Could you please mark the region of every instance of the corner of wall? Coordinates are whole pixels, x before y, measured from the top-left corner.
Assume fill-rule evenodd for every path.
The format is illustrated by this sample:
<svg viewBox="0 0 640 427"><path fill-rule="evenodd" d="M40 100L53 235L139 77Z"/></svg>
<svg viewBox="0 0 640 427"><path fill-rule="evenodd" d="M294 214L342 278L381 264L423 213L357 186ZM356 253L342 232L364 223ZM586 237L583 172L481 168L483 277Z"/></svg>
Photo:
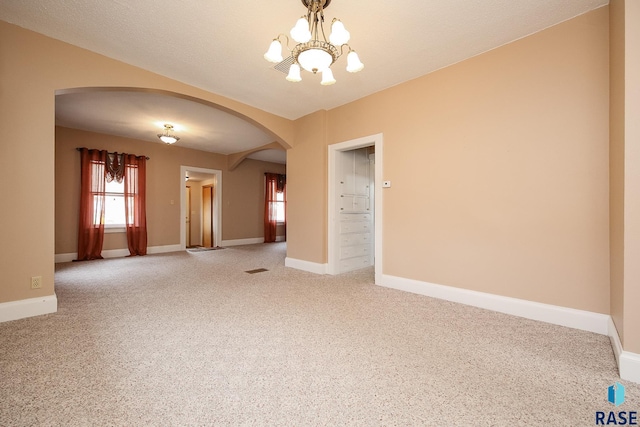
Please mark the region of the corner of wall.
<svg viewBox="0 0 640 427"><path fill-rule="evenodd" d="M609 317L608 328L608 333L619 370L619 374L621 379L633 382L640 384L640 354L624 351L620 339L616 326L612 319Z"/></svg>

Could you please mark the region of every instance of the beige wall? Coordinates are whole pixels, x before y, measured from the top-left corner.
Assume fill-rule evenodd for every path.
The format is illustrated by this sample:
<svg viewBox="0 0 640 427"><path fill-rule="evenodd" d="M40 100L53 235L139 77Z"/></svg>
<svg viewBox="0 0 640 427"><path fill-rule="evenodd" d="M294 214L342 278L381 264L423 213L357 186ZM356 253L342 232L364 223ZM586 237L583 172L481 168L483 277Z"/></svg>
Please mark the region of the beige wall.
<svg viewBox="0 0 640 427"><path fill-rule="evenodd" d="M625 147L625 199L625 229L625 290L624 301L625 323L624 348L628 351L640 354L640 311L637 306L640 301L640 150L640 17L640 2L627 0L625 12L626 51L625 98L625 139L627 143Z"/></svg>
<svg viewBox="0 0 640 427"><path fill-rule="evenodd" d="M610 177L611 197L610 201L611 221L610 229L611 251L611 313L625 350L640 354L640 312L637 308L637 303L640 299L640 220L640 123L640 83L638 77L640 73L640 3L636 1L614 0L610 3L611 42L611 62L610 141Z"/></svg>
<svg viewBox="0 0 640 427"><path fill-rule="evenodd" d="M264 237L264 211L265 189L265 172L285 174L286 166L281 164L263 162L250 159L246 159L236 168L232 171L223 172L223 240ZM284 235L284 230L280 228L278 235Z"/></svg>
<svg viewBox="0 0 640 427"><path fill-rule="evenodd" d="M328 151L326 141L327 111L319 111L297 120L295 130L296 150L287 150L287 194L288 200L287 223L288 230L287 237L287 256L296 259L318 263L325 263L327 259L327 162Z"/></svg>
<svg viewBox="0 0 640 427"><path fill-rule="evenodd" d="M384 179L392 180L393 188L383 190L384 274L603 313L609 312L608 200L608 8L600 9L455 65L326 112L327 135L309 130L306 134L296 133L296 146L288 152L291 199L289 257L304 253L307 261L326 262L326 234L308 234L305 249L299 248L296 232L311 226L326 229L326 145L378 133L384 133ZM323 116L298 119L296 129L309 125L320 125Z"/></svg>
<svg viewBox="0 0 640 427"><path fill-rule="evenodd" d="M136 154L150 157L147 166L147 221L149 246L164 246L180 244L180 227L182 219L180 204L180 187L185 183L180 174L180 166L222 170L222 240L264 237L262 219L264 211L264 171L284 172L285 165L248 159L244 161L232 172L226 170L227 156L184 148L177 145L168 145L61 127L56 127L56 187L55 254L75 253L77 249L77 230L78 226L80 161L76 147L83 147ZM125 233L106 233L103 249L127 249ZM201 190L199 186L193 194L196 200L192 209L199 204L197 199L201 198Z"/></svg>

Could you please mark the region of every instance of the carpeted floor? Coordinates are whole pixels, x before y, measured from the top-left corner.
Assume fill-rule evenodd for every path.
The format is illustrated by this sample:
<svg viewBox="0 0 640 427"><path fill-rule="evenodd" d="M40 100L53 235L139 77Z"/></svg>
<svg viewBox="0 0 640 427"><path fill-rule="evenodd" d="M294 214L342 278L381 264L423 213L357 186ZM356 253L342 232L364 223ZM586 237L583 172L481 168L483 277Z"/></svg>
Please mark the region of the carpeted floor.
<svg viewBox="0 0 640 427"><path fill-rule="evenodd" d="M197 246L193 246L191 247L187 247L187 251L192 252L197 252L208 251L226 249L224 248L219 246L215 247L207 247Z"/></svg>
<svg viewBox="0 0 640 427"><path fill-rule="evenodd" d="M533 321L375 286L371 269L335 276L320 276L284 267L285 243L227 248L223 251L185 252L57 265L55 278L59 309L55 314L0 324L0 426L502 426L595 426L595 411L640 410L640 385L621 381L626 387L626 402L617 409L607 401L607 387L619 380L608 337ZM246 270L268 269L258 274L246 274Z"/></svg>

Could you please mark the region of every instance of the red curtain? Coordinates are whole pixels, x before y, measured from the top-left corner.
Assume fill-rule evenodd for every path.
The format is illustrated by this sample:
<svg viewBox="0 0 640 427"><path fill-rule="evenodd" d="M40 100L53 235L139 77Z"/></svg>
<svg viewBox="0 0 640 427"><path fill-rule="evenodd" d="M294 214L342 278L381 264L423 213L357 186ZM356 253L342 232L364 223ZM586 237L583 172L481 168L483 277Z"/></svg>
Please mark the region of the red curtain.
<svg viewBox="0 0 640 427"><path fill-rule="evenodd" d="M127 240L130 256L143 255L147 254L146 200L146 158L143 156L138 156L128 154L124 154L124 190L126 229Z"/></svg>
<svg viewBox="0 0 640 427"><path fill-rule="evenodd" d="M276 242L277 216L277 207L278 203L284 203L277 201L277 194L282 193L284 197L283 198L286 202L286 179L285 175L270 173L265 173L266 181L265 203L264 226L264 243Z"/></svg>
<svg viewBox="0 0 640 427"><path fill-rule="evenodd" d="M107 152L103 150L90 150L81 148L81 183L80 206L78 240L78 260L102 259L101 253L102 249L104 234L105 181L105 166L107 158Z"/></svg>
<svg viewBox="0 0 640 427"><path fill-rule="evenodd" d="M81 187L78 241L78 260L102 259L101 253L104 239L105 183L113 181L124 182L125 221L127 239L130 255L147 255L146 204L146 158L128 154L109 153L105 150L91 150L81 147Z"/></svg>

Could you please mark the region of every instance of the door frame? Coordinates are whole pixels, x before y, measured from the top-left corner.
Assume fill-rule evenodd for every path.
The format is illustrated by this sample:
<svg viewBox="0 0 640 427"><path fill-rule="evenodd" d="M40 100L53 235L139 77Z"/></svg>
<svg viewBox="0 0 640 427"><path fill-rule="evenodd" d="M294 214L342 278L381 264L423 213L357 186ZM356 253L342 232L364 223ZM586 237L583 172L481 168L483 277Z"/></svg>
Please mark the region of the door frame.
<svg viewBox="0 0 640 427"><path fill-rule="evenodd" d="M214 241L213 243L214 247L220 246L221 242L222 220L222 171L220 170L188 166L181 165L180 170L180 210L181 214L180 229L180 244L181 250L186 250L186 228L184 219L186 216L186 193L185 178L188 172L196 172L214 175L214 200L213 198L215 217L213 225Z"/></svg>
<svg viewBox="0 0 640 427"><path fill-rule="evenodd" d="M374 197L374 260L375 284L381 284L383 260L383 194L382 190L383 174L383 134L380 133L334 144L328 146L328 229L327 233L328 241L328 256L327 273L333 275L338 273L337 257L339 240L338 235L338 207L336 202L337 192L336 188L337 182L336 174L337 152L348 151L371 146L375 146Z"/></svg>
<svg viewBox="0 0 640 427"><path fill-rule="evenodd" d="M192 207L191 202L192 195L191 186L187 185L185 187L185 192L186 198L185 202L186 204L185 215L184 217L186 221L185 226L185 243L186 247L191 246L191 211Z"/></svg>

